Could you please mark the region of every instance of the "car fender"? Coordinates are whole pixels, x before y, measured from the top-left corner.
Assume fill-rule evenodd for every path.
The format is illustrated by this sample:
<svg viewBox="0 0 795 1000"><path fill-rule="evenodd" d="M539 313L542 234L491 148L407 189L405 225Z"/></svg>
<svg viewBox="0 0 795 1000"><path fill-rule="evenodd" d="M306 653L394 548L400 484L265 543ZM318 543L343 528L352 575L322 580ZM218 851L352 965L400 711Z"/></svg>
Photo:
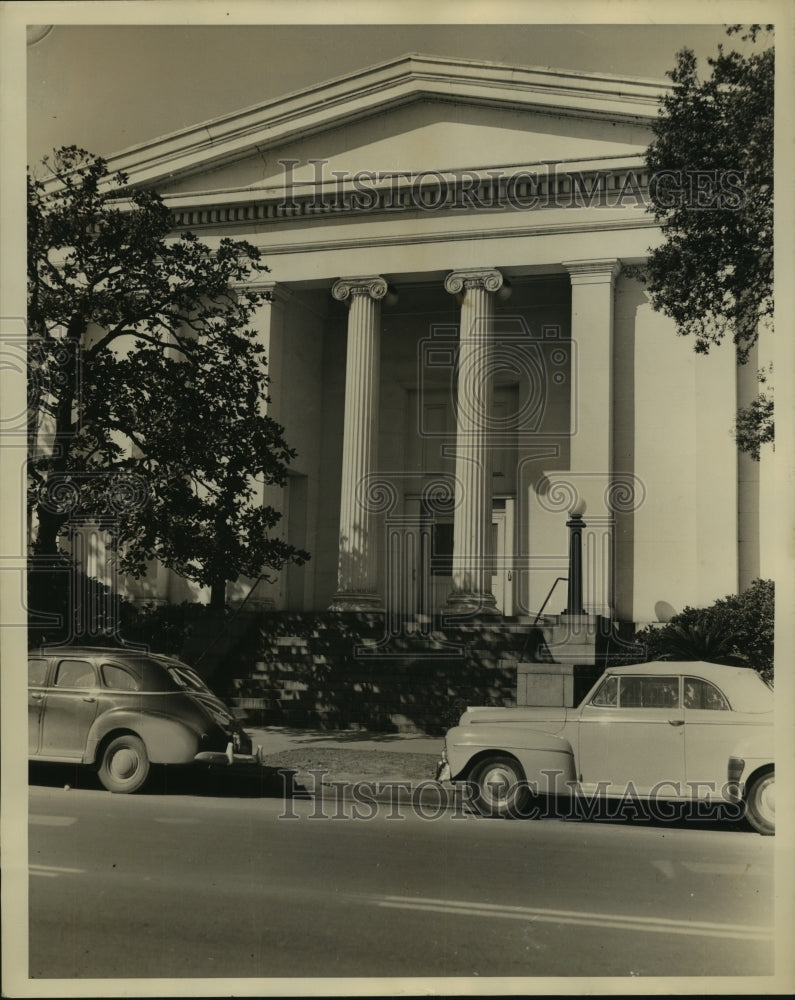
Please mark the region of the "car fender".
<svg viewBox="0 0 795 1000"><path fill-rule="evenodd" d="M772 727L757 727L753 732L734 743L731 756L746 759L765 759L772 763L774 758L775 741Z"/></svg>
<svg viewBox="0 0 795 1000"><path fill-rule="evenodd" d="M200 733L181 721L155 713L120 708L103 713L95 722L88 734L84 763L95 763L98 745L109 733L119 730L132 731L144 741L150 761L159 764L179 764L190 763L200 749Z"/></svg>
<svg viewBox="0 0 795 1000"><path fill-rule="evenodd" d="M734 744L727 765L731 780L737 781L742 789L753 773L764 767L774 767L775 740L772 725L763 727L755 727L746 735Z"/></svg>
<svg viewBox="0 0 795 1000"><path fill-rule="evenodd" d="M525 726L506 723L492 726L487 724L455 727L447 733L446 749L452 780L462 780L468 777L472 766L486 755L505 753L516 758L522 766L527 781L535 786L540 793L557 793L567 791L566 783L576 779L573 748L567 739L547 732L528 730Z"/></svg>

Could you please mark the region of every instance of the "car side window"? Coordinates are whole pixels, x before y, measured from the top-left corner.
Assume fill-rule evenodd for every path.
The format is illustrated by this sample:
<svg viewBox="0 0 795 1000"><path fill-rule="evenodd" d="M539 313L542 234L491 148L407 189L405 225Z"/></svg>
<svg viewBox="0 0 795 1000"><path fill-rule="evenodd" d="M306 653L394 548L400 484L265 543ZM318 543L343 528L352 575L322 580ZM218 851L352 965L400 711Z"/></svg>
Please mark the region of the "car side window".
<svg viewBox="0 0 795 1000"><path fill-rule="evenodd" d="M47 661L43 659L31 659L28 660L28 685L31 687L43 687L46 681L47 667Z"/></svg>
<svg viewBox="0 0 795 1000"><path fill-rule="evenodd" d="M666 709L679 707L679 678L675 676L620 677L619 702L621 708L662 708Z"/></svg>
<svg viewBox="0 0 795 1000"><path fill-rule="evenodd" d="M688 709L729 711L730 707L725 697L715 685L700 678L684 677L684 707Z"/></svg>
<svg viewBox="0 0 795 1000"><path fill-rule="evenodd" d="M65 659L59 662L55 677L54 686L62 688L85 688L95 686L95 676L93 668L89 660Z"/></svg>
<svg viewBox="0 0 795 1000"><path fill-rule="evenodd" d="M118 665L105 663L101 667L101 671L103 686L112 690L131 691L136 691L140 690L140 680L132 671Z"/></svg>
<svg viewBox="0 0 795 1000"><path fill-rule="evenodd" d="M614 676L609 676L601 685L591 700L591 704L598 707L617 707L618 682L618 678Z"/></svg>

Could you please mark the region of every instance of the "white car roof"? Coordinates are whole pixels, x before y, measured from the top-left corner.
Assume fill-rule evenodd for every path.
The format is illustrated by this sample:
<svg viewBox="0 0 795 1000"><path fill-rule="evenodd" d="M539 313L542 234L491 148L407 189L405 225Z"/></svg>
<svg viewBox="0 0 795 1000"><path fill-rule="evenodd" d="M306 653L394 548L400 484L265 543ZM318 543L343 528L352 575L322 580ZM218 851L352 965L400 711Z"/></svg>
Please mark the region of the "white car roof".
<svg viewBox="0 0 795 1000"><path fill-rule="evenodd" d="M729 700L733 709L752 713L773 711L773 692L757 672L750 668L731 666L700 661L655 661L647 663L609 668L605 671L605 676L614 675L689 676L703 679L714 684Z"/></svg>
<svg viewBox="0 0 795 1000"><path fill-rule="evenodd" d="M754 673L750 668L724 665L703 661L653 661L633 665L609 667L604 673L609 674L623 674L678 675L683 674L700 677L718 683L738 674L747 672Z"/></svg>

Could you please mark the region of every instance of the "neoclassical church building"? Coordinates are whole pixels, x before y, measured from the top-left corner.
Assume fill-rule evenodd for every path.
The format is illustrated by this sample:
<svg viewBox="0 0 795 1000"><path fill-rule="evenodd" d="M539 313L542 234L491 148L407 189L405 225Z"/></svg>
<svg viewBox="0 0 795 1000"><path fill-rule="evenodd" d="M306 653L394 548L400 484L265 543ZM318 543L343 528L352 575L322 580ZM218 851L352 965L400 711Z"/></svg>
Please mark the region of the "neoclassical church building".
<svg viewBox="0 0 795 1000"><path fill-rule="evenodd" d="M190 229L210 244L227 235L257 244L271 272L262 286L272 295L256 322L269 359L271 410L296 454L287 487L267 497L284 512L279 531L312 556L304 566L291 566L253 596L262 606L289 611L380 610L405 618L443 613L533 620L538 613L580 612L632 623L658 622L686 605L706 605L764 574L760 514L760 466L738 455L732 433L735 407L755 391L754 364L737 369L730 344L702 357L651 304L633 271L662 237L646 207L656 180L646 175L643 157L665 82L418 55L408 55L142 144L109 158L109 165L163 194L179 229ZM185 583L161 568L144 581L146 595L174 601L196 598ZM582 591L569 609L569 543L574 534L581 542ZM240 581L228 596L240 601L252 582Z"/></svg>

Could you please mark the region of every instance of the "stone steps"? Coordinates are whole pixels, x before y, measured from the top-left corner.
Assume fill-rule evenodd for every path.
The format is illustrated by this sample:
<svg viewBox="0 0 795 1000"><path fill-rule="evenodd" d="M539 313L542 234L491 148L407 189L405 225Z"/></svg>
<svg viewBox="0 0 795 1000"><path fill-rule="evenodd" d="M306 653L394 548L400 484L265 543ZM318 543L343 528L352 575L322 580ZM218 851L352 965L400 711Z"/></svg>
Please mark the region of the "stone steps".
<svg viewBox="0 0 795 1000"><path fill-rule="evenodd" d="M385 641L383 616L323 616L273 615L260 625L256 637L256 654L250 657L251 669L230 678L226 694L235 712L252 724L289 724L330 728L357 726L406 732L441 731L454 723L460 711L459 701L512 705L515 699L516 664L529 628L514 621L506 625L460 626L454 629L428 628L427 623Z"/></svg>

